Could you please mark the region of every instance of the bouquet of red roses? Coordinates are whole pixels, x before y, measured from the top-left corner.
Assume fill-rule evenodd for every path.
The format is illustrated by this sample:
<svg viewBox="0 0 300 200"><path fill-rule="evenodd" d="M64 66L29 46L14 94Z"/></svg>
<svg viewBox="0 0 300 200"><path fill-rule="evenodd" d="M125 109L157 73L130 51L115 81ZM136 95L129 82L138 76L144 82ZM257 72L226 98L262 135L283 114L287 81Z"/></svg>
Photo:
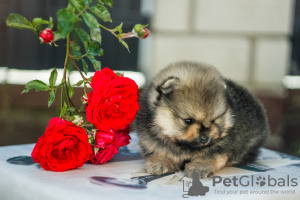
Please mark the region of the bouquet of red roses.
<svg viewBox="0 0 300 200"><path fill-rule="evenodd" d="M103 56L103 50L101 47L101 29L109 31L128 49L128 46L123 39L134 37L145 39L150 33L146 27L147 25L136 24L133 28L132 32L123 33L122 28L122 24L112 29L106 27L99 23L97 17L104 22L112 22L107 6L112 7L112 0L68 0L69 3L67 7L57 11L57 24L56 31L52 31L54 25L52 17L48 21L41 18L35 18L31 22L19 14L12 13L6 20L7 26L23 29L27 29L31 30L35 33L42 43L53 45L58 48L56 41L66 39L66 56L64 65L63 78L60 84L56 84L58 73L55 67L51 73L48 84L39 80L34 80L27 83L22 93L25 93L32 89L36 91L49 91L48 107L54 102L57 91L60 91L61 109L60 116L52 118L44 134L39 139L33 150L32 155L33 160L39 163L45 170L63 171L83 166L85 162L89 161L94 164L101 164L105 163L113 157L118 151L119 147L129 144L129 125L134 119L136 114L139 109L138 98L138 85L131 79L123 76L123 74L115 73L108 68L101 69L101 62L94 56ZM75 107L71 100L74 93L74 86L80 86L83 85L83 92L82 101L83 105L79 108ZM78 71L82 78L75 85L71 85L67 73L71 63ZM93 77L85 77L89 70L87 62L90 62L96 71ZM77 25L83 21L89 30L89 33ZM77 65L78 61L82 63L84 74ZM71 40L71 35L76 34L78 39ZM80 43L85 47L82 51Z"/></svg>
<svg viewBox="0 0 300 200"><path fill-rule="evenodd" d="M108 68L105 68L100 71L97 71L93 77L90 84L93 90L86 95L88 97L83 97L83 101L86 105L86 116L88 123L84 123L81 115L57 117L51 119L44 135L38 141L32 152L32 157L34 161L40 163L43 168L47 170L62 171L83 166L84 163L89 160L94 164L101 164L105 163L109 160L118 152L118 148L129 144L130 137L129 134L129 125L134 119L139 108L138 99L138 86L133 80L122 75L118 75Z"/></svg>

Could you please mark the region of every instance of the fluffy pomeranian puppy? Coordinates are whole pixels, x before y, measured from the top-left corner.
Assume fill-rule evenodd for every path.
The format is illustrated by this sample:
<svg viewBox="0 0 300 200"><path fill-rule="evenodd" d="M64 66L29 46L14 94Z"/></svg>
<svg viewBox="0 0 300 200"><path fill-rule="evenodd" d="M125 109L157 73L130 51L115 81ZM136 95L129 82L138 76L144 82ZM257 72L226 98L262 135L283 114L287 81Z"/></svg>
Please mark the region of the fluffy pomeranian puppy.
<svg viewBox="0 0 300 200"><path fill-rule="evenodd" d="M147 173L157 175L174 172L184 169L185 176L191 177L194 172L199 172L200 179L210 176L223 167L240 165L254 160L258 153L258 149L265 143L269 133L269 129L267 120L264 109L257 99L252 95L243 87L221 76L217 69L207 64L190 62L178 62L170 65L155 76L151 82L144 90L140 98L140 107L136 119L136 124L137 132L142 153L146 159L145 166Z"/></svg>

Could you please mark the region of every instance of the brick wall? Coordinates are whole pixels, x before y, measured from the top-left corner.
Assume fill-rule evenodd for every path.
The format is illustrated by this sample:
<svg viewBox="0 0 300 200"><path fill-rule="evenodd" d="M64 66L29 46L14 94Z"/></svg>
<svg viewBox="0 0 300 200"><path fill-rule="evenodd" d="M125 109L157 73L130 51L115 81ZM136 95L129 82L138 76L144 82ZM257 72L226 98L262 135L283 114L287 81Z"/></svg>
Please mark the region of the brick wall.
<svg viewBox="0 0 300 200"><path fill-rule="evenodd" d="M227 77L237 81L251 88L257 88L271 90L278 90L281 86L282 77L287 73L289 66L291 44L288 37L292 34L292 29L294 6L294 0L157 0L154 5L153 14L153 18L151 24L152 36L148 45L151 50L148 55L151 56L150 63L144 70L150 78L157 72L171 62L182 60L188 60L203 61L211 64L215 66Z"/></svg>

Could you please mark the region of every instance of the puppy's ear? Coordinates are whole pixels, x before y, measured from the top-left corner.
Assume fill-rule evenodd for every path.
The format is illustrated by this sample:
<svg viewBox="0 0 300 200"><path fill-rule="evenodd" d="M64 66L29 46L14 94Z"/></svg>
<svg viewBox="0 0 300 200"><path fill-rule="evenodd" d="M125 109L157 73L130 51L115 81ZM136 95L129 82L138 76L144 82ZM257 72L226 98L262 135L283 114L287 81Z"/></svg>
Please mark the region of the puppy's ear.
<svg viewBox="0 0 300 200"><path fill-rule="evenodd" d="M180 82L179 78L175 77L168 77L167 79L163 81L161 85L160 85L158 89L159 89L159 91L163 94L168 94L172 92L179 84Z"/></svg>

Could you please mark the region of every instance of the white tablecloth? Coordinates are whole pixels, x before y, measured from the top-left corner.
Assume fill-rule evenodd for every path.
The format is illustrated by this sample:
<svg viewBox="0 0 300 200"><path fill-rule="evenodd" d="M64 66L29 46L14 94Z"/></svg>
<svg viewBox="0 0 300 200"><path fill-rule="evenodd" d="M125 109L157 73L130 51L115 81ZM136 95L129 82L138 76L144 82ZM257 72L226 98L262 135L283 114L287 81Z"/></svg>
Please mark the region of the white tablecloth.
<svg viewBox="0 0 300 200"><path fill-rule="evenodd" d="M187 193L180 179L181 173L172 174L156 180L149 182L145 189L137 189L106 184L98 184L92 183L90 177L94 176L111 177L121 179L129 179L139 174L143 175L143 167L144 161L139 155L137 151L136 136L132 133L133 141L129 146L122 148L119 154L106 164L102 165L98 165L86 164L81 168L64 172L58 172L46 171L37 164L27 165L18 165L7 162L9 158L20 156L30 156L33 148L34 144L8 146L0 147L0 200L63 200L70 199L74 200L97 199L152 199L160 199L164 200L171 199L183 199L182 195ZM208 186L209 190L205 196L189 197L193 199L252 199L287 199L285 200L295 199L300 200L300 161L298 158L268 150L262 149L256 165L249 165L238 168L227 168L216 174L223 177L227 177L247 175L253 175L255 181L259 177L285 178L288 176L297 180L297 187L287 186L281 187L277 185L273 187L266 185L262 187L255 184L251 187L233 186L227 187L221 184L213 187L212 179L202 180L203 185ZM254 194L260 191L270 192L267 194ZM280 192L278 194L270 194L271 190ZM289 191L288 195L283 193ZM248 192L245 194L240 191ZM249 193L253 190L253 194Z"/></svg>

